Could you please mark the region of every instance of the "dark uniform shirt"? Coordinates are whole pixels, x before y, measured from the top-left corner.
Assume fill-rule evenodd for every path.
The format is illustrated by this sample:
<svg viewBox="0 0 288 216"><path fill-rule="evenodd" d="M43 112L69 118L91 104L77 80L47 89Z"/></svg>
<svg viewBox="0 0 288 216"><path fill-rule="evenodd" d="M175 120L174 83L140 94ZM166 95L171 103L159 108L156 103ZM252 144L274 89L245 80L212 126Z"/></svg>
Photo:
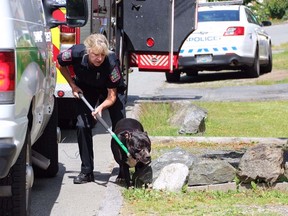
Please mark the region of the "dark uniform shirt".
<svg viewBox="0 0 288 216"><path fill-rule="evenodd" d="M114 52L109 52L109 55L105 57L104 61L101 65L97 67L93 65L88 62L88 54L86 53L86 49L83 44L79 44L73 46L67 50L63 52L58 55L58 63L62 66L67 66L72 65L76 76L75 77L76 84L84 85L92 87L99 89L116 88L123 84L123 80L120 71L119 66L119 62Z"/></svg>

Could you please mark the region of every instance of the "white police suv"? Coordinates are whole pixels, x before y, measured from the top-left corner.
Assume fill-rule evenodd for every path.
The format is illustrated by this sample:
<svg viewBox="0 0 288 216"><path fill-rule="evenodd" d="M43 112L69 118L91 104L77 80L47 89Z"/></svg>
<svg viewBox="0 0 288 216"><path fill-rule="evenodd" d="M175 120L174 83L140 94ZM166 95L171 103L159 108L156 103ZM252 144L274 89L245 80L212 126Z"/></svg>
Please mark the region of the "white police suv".
<svg viewBox="0 0 288 216"><path fill-rule="evenodd" d="M181 48L179 55L179 67L188 74L196 74L200 71L239 70L246 72L251 77L257 77L262 73L267 73L272 71L272 64L271 37L264 31L263 26L272 24L268 21L260 23L250 9L242 4L243 1L230 1L228 2L216 2L199 4L198 11L198 28L186 39Z"/></svg>

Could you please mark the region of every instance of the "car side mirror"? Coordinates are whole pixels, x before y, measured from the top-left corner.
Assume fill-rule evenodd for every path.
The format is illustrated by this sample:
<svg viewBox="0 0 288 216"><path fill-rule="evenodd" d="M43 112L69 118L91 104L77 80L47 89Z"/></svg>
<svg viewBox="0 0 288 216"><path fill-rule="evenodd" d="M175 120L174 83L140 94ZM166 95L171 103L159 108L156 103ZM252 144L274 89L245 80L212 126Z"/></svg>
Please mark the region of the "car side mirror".
<svg viewBox="0 0 288 216"><path fill-rule="evenodd" d="M88 18L88 10L87 1L85 0L71 0L66 2L66 24L70 27L80 27L84 26L87 22Z"/></svg>
<svg viewBox="0 0 288 216"><path fill-rule="evenodd" d="M66 0L66 3L58 3L54 0L45 0L47 1L43 1L43 5L45 13L47 24L51 29L60 25L66 25L70 27L80 27L84 26L87 22L88 18L88 7L87 0ZM65 21L61 21L53 18L53 12L58 9L60 9L61 8L65 8L66 10L66 19Z"/></svg>
<svg viewBox="0 0 288 216"><path fill-rule="evenodd" d="M263 21L261 22L262 26L271 26L272 24L272 22L270 21Z"/></svg>

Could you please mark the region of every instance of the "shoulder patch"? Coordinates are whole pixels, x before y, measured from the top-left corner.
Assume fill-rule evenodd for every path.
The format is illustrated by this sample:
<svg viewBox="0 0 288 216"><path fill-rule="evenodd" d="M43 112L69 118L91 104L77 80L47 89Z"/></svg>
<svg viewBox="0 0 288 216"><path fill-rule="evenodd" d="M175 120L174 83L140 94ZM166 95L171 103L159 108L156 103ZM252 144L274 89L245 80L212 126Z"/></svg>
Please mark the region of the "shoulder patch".
<svg viewBox="0 0 288 216"><path fill-rule="evenodd" d="M67 50L63 52L62 55L62 61L71 61L72 59L72 50Z"/></svg>
<svg viewBox="0 0 288 216"><path fill-rule="evenodd" d="M118 81L118 79L119 81L121 77L120 72L118 67L116 65L112 71L110 75L110 80L114 83Z"/></svg>

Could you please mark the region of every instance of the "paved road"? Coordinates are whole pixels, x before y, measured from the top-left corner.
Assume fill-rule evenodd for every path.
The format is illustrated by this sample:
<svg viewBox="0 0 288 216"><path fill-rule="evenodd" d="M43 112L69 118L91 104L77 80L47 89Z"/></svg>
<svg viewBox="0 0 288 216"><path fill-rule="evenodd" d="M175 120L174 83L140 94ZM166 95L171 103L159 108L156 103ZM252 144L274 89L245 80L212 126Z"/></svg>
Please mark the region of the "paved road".
<svg viewBox="0 0 288 216"><path fill-rule="evenodd" d="M273 25L266 27L264 27L265 31L270 35L271 35L272 41L272 45L279 45L283 43L287 43L288 41L288 22L285 23L280 25Z"/></svg>
<svg viewBox="0 0 288 216"><path fill-rule="evenodd" d="M242 75L238 72L213 73L202 74L197 77L181 77L180 83L173 84L173 83L165 83L165 74L161 73L155 74L157 73L151 74L143 72L141 73L131 73L131 79L136 79L134 85L137 86L139 81L146 83L150 82L151 78L157 81L153 87L154 88L149 88L143 93L141 88L138 92L136 86L133 92L136 92L130 94L128 101L143 100L186 100L209 101L244 101L284 100L288 100L288 84L264 85L244 85L243 82L249 83L250 79L241 79ZM223 84L214 85L213 84L219 82ZM230 83L234 83L234 86L230 86ZM209 87L202 87L206 85Z"/></svg>
<svg viewBox="0 0 288 216"><path fill-rule="evenodd" d="M181 89L173 87L168 87L160 91L158 95L166 95L161 98L166 99L176 99L178 100L183 99L187 99L201 101L253 101L258 100L256 101L275 100L288 100L288 84L278 84L270 86L265 85L249 86L250 85L244 86L225 87L215 88L194 88L192 89L188 87L182 87Z"/></svg>

